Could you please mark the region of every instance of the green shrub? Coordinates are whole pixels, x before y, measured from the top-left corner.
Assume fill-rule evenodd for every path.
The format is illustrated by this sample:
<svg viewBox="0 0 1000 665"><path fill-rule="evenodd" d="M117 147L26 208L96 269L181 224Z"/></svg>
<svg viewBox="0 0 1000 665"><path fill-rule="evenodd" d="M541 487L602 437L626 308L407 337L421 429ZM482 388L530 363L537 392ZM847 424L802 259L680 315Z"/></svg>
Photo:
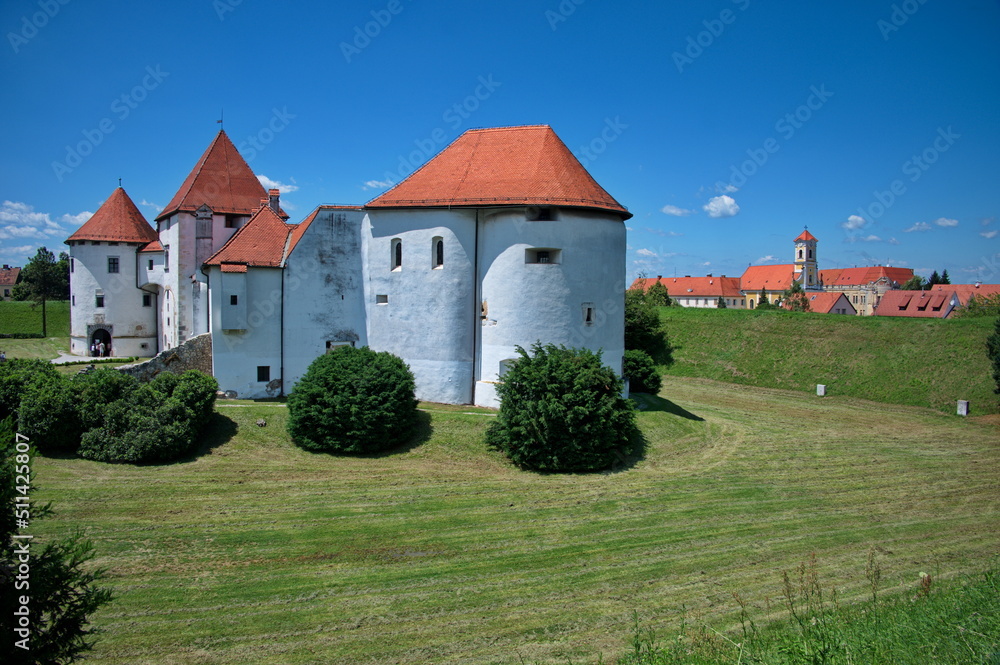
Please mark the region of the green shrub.
<svg viewBox="0 0 1000 665"><path fill-rule="evenodd" d="M659 364L668 365L672 363L672 350L665 330L659 316L659 307L640 289L628 289L625 294L625 329L624 340L625 348L645 351Z"/></svg>
<svg viewBox="0 0 1000 665"><path fill-rule="evenodd" d="M214 377L205 374L196 370L189 370L180 375L170 395L192 412L191 428L195 432L199 432L207 425L213 414L218 388L218 383ZM159 375L152 383L154 388L158 388Z"/></svg>
<svg viewBox="0 0 1000 665"><path fill-rule="evenodd" d="M82 430L87 431L101 426L104 419L104 411L108 404L129 397L140 385L139 381L133 377L117 370L105 368L99 368L85 374L78 374L73 377L72 381L78 394L78 410Z"/></svg>
<svg viewBox="0 0 1000 665"><path fill-rule="evenodd" d="M296 444L310 451L356 454L364 454L391 448L403 442L416 421L415 380L407 365L399 358L387 352L375 352L366 347L360 348L343 346L316 359L288 397L288 432Z"/></svg>
<svg viewBox="0 0 1000 665"><path fill-rule="evenodd" d="M18 412L18 431L27 436L38 449L45 453L58 452L73 452L79 447L81 427L77 409L77 395L70 381L57 373L52 375L43 372L36 375L24 388Z"/></svg>
<svg viewBox="0 0 1000 665"><path fill-rule="evenodd" d="M43 360L27 359L8 359L0 364L0 421L9 416L16 416L25 387L30 382L38 375L59 376L52 363Z"/></svg>
<svg viewBox="0 0 1000 665"><path fill-rule="evenodd" d="M504 452L514 463L523 468L542 471L593 471L611 467L618 450L627 446L635 429L635 415L630 402L621 397L623 384L613 371L602 364L600 354L584 349L571 349L561 346L535 344L530 355L521 347L516 348L521 357L506 373L496 388L502 405L497 418L488 428L486 438L489 445Z"/></svg>
<svg viewBox="0 0 1000 665"><path fill-rule="evenodd" d="M656 395L660 390L662 383L662 379L656 368L652 359L646 352L639 350L625 350L623 364L623 374L630 379L630 391Z"/></svg>
<svg viewBox="0 0 1000 665"><path fill-rule="evenodd" d="M197 431L193 429L194 414L175 397L164 398L163 394L149 384L138 388L128 397L113 402L105 407L103 425L83 434L79 450L80 456L97 461L117 463L142 463L172 461L190 453L195 448Z"/></svg>

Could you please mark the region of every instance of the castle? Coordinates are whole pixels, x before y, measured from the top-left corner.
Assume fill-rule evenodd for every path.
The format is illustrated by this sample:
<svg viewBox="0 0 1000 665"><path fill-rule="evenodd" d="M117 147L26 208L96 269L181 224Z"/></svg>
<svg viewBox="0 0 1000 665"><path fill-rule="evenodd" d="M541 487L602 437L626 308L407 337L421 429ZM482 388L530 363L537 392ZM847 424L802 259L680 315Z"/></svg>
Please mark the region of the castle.
<svg viewBox="0 0 1000 665"><path fill-rule="evenodd" d="M391 352L406 360L415 376L419 400L497 406L495 383L517 356L515 348L540 342L602 350L604 363L620 373L624 350L625 224L631 213L601 188L548 125L469 130L406 179L361 207L320 205L299 224L290 224L280 205L278 190L265 190L225 133L220 131L151 227L122 188L117 188L96 213L69 238L71 276L71 352L87 356L95 346L114 356L152 356L204 333L211 334L213 372L222 389L247 399L287 394L316 357L346 343Z"/></svg>

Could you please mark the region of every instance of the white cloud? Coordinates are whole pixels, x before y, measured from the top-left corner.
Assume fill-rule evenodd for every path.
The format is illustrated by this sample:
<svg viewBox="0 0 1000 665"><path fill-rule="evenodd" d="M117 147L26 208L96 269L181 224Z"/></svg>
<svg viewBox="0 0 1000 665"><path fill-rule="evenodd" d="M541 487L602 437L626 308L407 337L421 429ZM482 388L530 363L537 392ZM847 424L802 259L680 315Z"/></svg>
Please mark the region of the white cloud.
<svg viewBox="0 0 1000 665"><path fill-rule="evenodd" d="M759 264L763 263L774 262L778 260L772 255L768 255L757 259L755 263Z"/></svg>
<svg viewBox="0 0 1000 665"><path fill-rule="evenodd" d="M681 208L676 206L670 205L666 205L660 210L665 214L673 216L685 216L690 215L695 213L697 211Z"/></svg>
<svg viewBox="0 0 1000 665"><path fill-rule="evenodd" d="M864 218L857 215L852 215L848 217L847 221L841 224L842 228L849 230L857 230L862 228L868 223Z"/></svg>
<svg viewBox="0 0 1000 665"><path fill-rule="evenodd" d="M701 266L708 267L712 265L710 261L703 262L705 263L700 264Z"/></svg>
<svg viewBox="0 0 1000 665"><path fill-rule="evenodd" d="M714 197L702 208L708 213L709 217L716 218L725 218L734 216L739 213L740 209L738 205L733 198L725 195Z"/></svg>
<svg viewBox="0 0 1000 665"><path fill-rule="evenodd" d="M866 242L881 242L881 238L873 234L862 239Z"/></svg>
<svg viewBox="0 0 1000 665"><path fill-rule="evenodd" d="M908 229L903 232L916 232L929 231L932 227L928 223L924 222L918 222Z"/></svg>
<svg viewBox="0 0 1000 665"><path fill-rule="evenodd" d="M728 194L737 192L738 188L730 183L717 182L715 186L715 192L722 194Z"/></svg>
<svg viewBox="0 0 1000 665"><path fill-rule="evenodd" d="M980 233L981 236L988 239L991 239L997 236L1000 231L996 230L992 230L990 231L985 231Z"/></svg>
<svg viewBox="0 0 1000 665"><path fill-rule="evenodd" d="M658 256L655 252L645 248L640 249L636 251L639 256L654 258Z"/></svg>
<svg viewBox="0 0 1000 665"><path fill-rule="evenodd" d="M65 214L60 217L58 222L51 219L48 213L35 212L32 206L25 203L6 200L0 206L0 240L19 238L32 238L44 240L58 239L60 243L78 227L92 216L92 212L86 211L76 214Z"/></svg>
<svg viewBox="0 0 1000 665"><path fill-rule="evenodd" d="M390 181L381 181L373 179L365 182L362 188L363 190L376 189L384 189L390 187L393 183Z"/></svg>
<svg viewBox="0 0 1000 665"><path fill-rule="evenodd" d="M270 189L274 188L278 189L281 194L286 194L296 191L300 188L294 183L294 179L292 179L292 184L285 184L275 180L273 180L262 174L256 174L257 179L265 189Z"/></svg>
<svg viewBox="0 0 1000 665"><path fill-rule="evenodd" d="M981 221L981 225L983 226L987 226L991 224L997 218L993 217L988 217L986 218L982 218Z"/></svg>
<svg viewBox="0 0 1000 665"><path fill-rule="evenodd" d="M901 243L894 236L887 241L889 245L900 245Z"/></svg>
<svg viewBox="0 0 1000 665"><path fill-rule="evenodd" d="M942 227L954 227L959 224L958 220L941 217L934 221L935 224Z"/></svg>
<svg viewBox="0 0 1000 665"><path fill-rule="evenodd" d="M155 203L150 202L143 198L140 203L140 205L152 208L158 213L163 211L164 207Z"/></svg>

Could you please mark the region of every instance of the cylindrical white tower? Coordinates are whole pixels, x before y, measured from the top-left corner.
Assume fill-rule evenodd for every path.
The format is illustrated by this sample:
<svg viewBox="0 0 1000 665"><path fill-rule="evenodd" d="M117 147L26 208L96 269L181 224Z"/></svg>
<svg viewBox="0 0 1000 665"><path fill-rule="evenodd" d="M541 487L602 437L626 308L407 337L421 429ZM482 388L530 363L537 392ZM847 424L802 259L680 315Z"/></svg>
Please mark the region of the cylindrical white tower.
<svg viewBox="0 0 1000 665"><path fill-rule="evenodd" d="M156 294L139 289L139 250L156 239L156 234L123 189L119 187L89 220L66 241L70 248L71 336L71 352L76 355L114 357L151 356L156 354Z"/></svg>

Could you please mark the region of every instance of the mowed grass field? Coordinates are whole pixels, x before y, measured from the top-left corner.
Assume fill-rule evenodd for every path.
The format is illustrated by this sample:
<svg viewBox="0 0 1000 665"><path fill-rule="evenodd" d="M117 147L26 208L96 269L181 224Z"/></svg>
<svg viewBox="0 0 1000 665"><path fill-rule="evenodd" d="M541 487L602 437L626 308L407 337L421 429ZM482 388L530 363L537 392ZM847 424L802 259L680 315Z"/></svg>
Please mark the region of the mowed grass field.
<svg viewBox="0 0 1000 665"><path fill-rule="evenodd" d="M8 358L28 358L51 359L69 351L70 315L69 301L48 301L46 305L48 338L16 339L0 339L0 350L4 351ZM29 334L42 332L42 314L40 305L35 306L30 302L0 301L0 334Z"/></svg>
<svg viewBox="0 0 1000 665"><path fill-rule="evenodd" d="M286 411L280 404L220 403L210 441L200 455L183 463L147 467L113 466L75 459L35 459L39 501L53 500L57 515L31 525L38 546L49 536L81 528L92 540L118 598L93 617L102 634L92 662L128 664L481 663L581 663L612 662L628 648L635 612L643 626L667 634L685 619L723 631L737 628L740 612L731 594L738 591L756 617L779 611L782 573L816 554L823 588L836 588L841 603L868 596L865 561L875 547L885 593L913 592L923 571L945 578L995 565L1000 548L1000 423L995 415L967 419L922 408L883 405L840 396L821 399L799 392L745 387L699 379L667 377L661 398L643 397L639 420L648 441L645 455L603 475L542 475L519 471L481 443L490 417L470 408L426 405L421 432L410 446L376 458L345 458L307 453L293 446L284 431Z"/></svg>
<svg viewBox="0 0 1000 665"><path fill-rule="evenodd" d="M848 395L877 401L928 407L955 414L958 399L971 401L971 414L1000 414L1000 400L995 393L989 361L986 355L986 338L993 330L995 317L961 318L947 320L841 316L828 314L702 309L673 307L660 309L671 343L675 345L675 364L667 370L670 375L699 377L743 384L815 392L817 384L825 384L830 395Z"/></svg>

